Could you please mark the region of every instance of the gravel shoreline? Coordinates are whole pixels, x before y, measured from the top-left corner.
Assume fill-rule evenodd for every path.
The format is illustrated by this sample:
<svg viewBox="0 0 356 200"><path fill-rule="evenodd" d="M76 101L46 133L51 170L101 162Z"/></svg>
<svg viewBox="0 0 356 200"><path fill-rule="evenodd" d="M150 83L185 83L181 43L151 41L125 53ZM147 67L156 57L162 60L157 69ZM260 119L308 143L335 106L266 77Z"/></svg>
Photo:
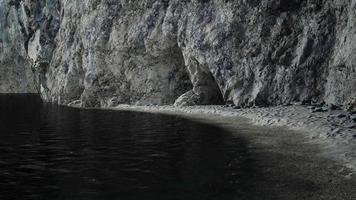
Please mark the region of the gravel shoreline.
<svg viewBox="0 0 356 200"><path fill-rule="evenodd" d="M356 171L356 129L350 126L347 113L339 110L315 112L315 107L298 105L270 107L266 108L258 108L236 109L232 107L222 106L192 106L186 107L164 106L146 106L121 105L109 109L121 110L171 114L188 116L196 118L205 118L206 116L215 117L222 117L247 119L254 125L269 127L284 127L296 131L302 132L309 139L311 143L323 144L323 156L336 161L343 165L355 173Z"/></svg>

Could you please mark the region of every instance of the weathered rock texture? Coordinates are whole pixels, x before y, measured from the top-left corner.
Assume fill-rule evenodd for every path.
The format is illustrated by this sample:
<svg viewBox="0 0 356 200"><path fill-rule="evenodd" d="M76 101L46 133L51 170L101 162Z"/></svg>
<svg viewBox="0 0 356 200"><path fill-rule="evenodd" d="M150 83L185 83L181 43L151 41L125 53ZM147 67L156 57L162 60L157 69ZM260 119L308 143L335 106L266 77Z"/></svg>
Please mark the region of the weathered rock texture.
<svg viewBox="0 0 356 200"><path fill-rule="evenodd" d="M261 106L282 104L294 101L308 100L338 104L345 104L356 95L356 0L182 0L144 0L140 1L120 0L60 0L56 1L0 0L1 14L1 35L8 30L20 37L11 37L5 43L1 40L2 50L5 45L11 44L16 48L23 47L28 55L20 53L16 61L29 56L44 99L61 104L77 103L83 106L97 106L106 107L122 103L141 104L170 104L183 105L206 104L217 104L230 101L242 106ZM25 62L19 62L14 65L1 65L1 70L10 71L27 67ZM10 57L1 50L1 63ZM10 10L12 14L4 16L3 10ZM12 55L22 51L12 51Z"/></svg>
<svg viewBox="0 0 356 200"><path fill-rule="evenodd" d="M24 42L26 38L23 31L23 27L21 24L21 13L17 12L20 11L13 6L12 5L13 2L8 1L0 0L0 93L30 93L35 92L34 77L30 67Z"/></svg>

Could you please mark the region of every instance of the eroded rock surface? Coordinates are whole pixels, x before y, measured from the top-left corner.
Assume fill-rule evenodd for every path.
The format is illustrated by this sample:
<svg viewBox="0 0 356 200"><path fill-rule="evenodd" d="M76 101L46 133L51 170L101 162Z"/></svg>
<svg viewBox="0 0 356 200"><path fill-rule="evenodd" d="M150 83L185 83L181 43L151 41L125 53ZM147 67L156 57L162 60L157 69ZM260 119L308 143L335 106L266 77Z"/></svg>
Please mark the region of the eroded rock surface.
<svg viewBox="0 0 356 200"><path fill-rule="evenodd" d="M17 60L29 58L44 99L61 104L75 104L88 107L106 107L124 103L144 105L149 104L174 104L179 106L201 104L218 104L231 101L240 106L256 106L278 105L296 101L325 102L329 104L346 105L356 94L356 0L263 0L259 1L233 0L144 0L140 1L118 0L56 1L0 0L1 10L10 10L12 14L5 15L1 12L1 23L0 35L8 34L13 38L0 40L1 48L0 56L1 64L12 55L19 54ZM12 65L1 65L1 71L14 71L21 69L23 74L29 67L27 62L19 62ZM2 52L17 48L23 49L10 54ZM8 27L13 27L10 35ZM15 48L4 47L10 44Z"/></svg>
<svg viewBox="0 0 356 200"><path fill-rule="evenodd" d="M0 93L22 93L35 92L34 77L30 67L28 67L30 62L27 58L27 54L24 42L26 39L21 21L21 14L17 8L15 3L11 1L0 0Z"/></svg>

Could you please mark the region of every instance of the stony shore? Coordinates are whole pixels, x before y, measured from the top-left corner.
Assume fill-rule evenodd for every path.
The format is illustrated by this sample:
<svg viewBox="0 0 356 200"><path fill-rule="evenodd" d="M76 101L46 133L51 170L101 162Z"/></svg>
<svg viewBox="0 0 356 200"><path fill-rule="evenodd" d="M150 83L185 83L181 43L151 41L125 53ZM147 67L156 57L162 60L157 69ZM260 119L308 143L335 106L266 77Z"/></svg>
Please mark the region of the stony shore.
<svg viewBox="0 0 356 200"><path fill-rule="evenodd" d="M353 113L335 109L326 109L321 107L315 106L292 105L288 106L281 106L265 108L255 108L241 109L230 106L194 106L186 107L164 106L156 106L152 105L148 106L119 105L113 109L118 110L125 110L145 112L181 115L193 118L204 118L209 117L214 119L229 118L230 123L239 120L248 119L249 123L260 126L269 127L283 127L300 133L307 138L310 143L315 144L322 145L322 156L336 161L352 171L356 173L356 132L355 125L352 121ZM347 175L352 177L353 173Z"/></svg>

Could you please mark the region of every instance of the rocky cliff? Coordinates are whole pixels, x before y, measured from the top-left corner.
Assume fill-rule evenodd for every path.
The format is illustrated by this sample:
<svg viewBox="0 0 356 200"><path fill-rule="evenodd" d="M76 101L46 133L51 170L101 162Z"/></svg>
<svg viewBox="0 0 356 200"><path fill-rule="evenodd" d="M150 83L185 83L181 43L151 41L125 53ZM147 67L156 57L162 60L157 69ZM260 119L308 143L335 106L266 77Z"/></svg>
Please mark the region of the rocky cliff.
<svg viewBox="0 0 356 200"><path fill-rule="evenodd" d="M34 77L29 64L29 60L27 58L27 54L24 43L26 37L23 33L23 26L19 23L21 23L21 16L17 9L13 6L10 1L0 0L0 93L22 93L35 92Z"/></svg>
<svg viewBox="0 0 356 200"><path fill-rule="evenodd" d="M121 103L140 104L170 104L183 105L232 103L243 106L262 106L283 104L295 101L309 101L345 104L356 95L356 0L143 0L139 1L123 0L37 0L0 0L0 51L1 89L20 87L17 80L28 80L28 71L31 70L45 100L62 104L77 104L88 107L102 107L113 106ZM4 70L7 75L3 78Z"/></svg>

